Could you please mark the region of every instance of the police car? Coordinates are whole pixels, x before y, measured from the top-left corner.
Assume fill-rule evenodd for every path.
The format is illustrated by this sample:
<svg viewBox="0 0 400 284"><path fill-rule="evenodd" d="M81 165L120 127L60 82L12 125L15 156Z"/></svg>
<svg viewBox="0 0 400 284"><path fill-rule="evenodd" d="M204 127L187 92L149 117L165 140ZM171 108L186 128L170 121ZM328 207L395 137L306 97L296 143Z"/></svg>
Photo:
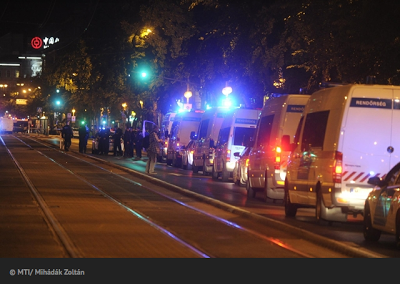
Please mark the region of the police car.
<svg viewBox="0 0 400 284"><path fill-rule="evenodd" d="M370 192L365 202L364 211L364 228L363 232L365 240L370 241L378 241L382 232L383 232L395 235L396 245L400 249L400 212L399 208L400 198L400 163L399 163L393 167L383 179L376 176L369 179L368 183L375 186L374 190Z"/></svg>

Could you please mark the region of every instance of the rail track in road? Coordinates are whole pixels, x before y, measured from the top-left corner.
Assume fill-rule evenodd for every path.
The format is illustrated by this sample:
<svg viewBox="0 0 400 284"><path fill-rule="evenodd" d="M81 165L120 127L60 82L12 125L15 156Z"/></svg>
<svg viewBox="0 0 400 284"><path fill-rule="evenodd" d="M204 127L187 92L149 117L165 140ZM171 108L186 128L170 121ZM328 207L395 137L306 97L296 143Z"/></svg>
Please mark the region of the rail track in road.
<svg viewBox="0 0 400 284"><path fill-rule="evenodd" d="M258 257L272 258L277 257L303 258L316 257L347 257L358 256L351 253L339 252L329 248L320 246L307 240L242 216L202 203L197 200L162 187L150 178L141 179L112 165L99 162L86 156L71 152L65 152L24 135L7 135L1 137L2 152L7 152L9 159L13 161L44 215L48 225L57 241L63 248L65 257L85 258L90 257ZM41 257L39 252L35 257Z"/></svg>

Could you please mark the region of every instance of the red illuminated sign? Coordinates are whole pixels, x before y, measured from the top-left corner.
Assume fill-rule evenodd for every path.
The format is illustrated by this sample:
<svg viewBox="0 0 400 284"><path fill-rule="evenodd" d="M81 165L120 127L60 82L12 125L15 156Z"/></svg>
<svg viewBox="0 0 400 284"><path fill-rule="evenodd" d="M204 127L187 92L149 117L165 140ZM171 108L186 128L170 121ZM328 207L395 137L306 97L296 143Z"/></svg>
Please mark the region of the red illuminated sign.
<svg viewBox="0 0 400 284"><path fill-rule="evenodd" d="M43 43L42 39L38 37L34 37L31 41L31 45L34 49L38 49L42 47Z"/></svg>

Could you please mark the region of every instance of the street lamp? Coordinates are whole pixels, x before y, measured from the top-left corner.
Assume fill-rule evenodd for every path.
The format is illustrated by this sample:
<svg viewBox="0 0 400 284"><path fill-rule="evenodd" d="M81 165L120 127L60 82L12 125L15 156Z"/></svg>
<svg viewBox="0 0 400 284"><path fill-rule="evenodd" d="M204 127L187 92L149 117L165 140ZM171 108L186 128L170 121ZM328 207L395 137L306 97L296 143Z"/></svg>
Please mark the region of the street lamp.
<svg viewBox="0 0 400 284"><path fill-rule="evenodd" d="M75 116L75 111L76 111L73 107L72 112L73 116Z"/></svg>
<svg viewBox="0 0 400 284"><path fill-rule="evenodd" d="M187 100L187 104L189 104L189 98L192 97L192 93L189 89L189 83L187 83L187 90L184 94L184 96Z"/></svg>
<svg viewBox="0 0 400 284"><path fill-rule="evenodd" d="M4 94L4 89L8 87L8 85L6 84L0 84L1 89L2 87L3 92L3 96L6 96L5 92Z"/></svg>

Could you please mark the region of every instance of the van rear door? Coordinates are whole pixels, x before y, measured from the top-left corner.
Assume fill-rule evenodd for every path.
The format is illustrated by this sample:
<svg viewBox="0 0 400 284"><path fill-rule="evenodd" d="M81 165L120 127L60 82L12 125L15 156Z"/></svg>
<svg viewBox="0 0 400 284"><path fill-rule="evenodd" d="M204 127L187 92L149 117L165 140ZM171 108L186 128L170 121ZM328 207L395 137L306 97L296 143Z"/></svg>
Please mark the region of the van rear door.
<svg viewBox="0 0 400 284"><path fill-rule="evenodd" d="M392 158L393 153L400 153L399 139L393 144L395 142L393 133L392 126L394 117L393 108L393 90L388 88L377 88L364 86L354 88L350 97L348 111L342 127L341 134L342 140L339 144L339 148L343 155L343 173L342 182L346 184L358 184L366 186L369 177L377 175L381 177L386 174L395 162L399 160L398 158ZM400 121L400 109L394 114L397 114L397 121ZM398 151L393 152L393 148Z"/></svg>

